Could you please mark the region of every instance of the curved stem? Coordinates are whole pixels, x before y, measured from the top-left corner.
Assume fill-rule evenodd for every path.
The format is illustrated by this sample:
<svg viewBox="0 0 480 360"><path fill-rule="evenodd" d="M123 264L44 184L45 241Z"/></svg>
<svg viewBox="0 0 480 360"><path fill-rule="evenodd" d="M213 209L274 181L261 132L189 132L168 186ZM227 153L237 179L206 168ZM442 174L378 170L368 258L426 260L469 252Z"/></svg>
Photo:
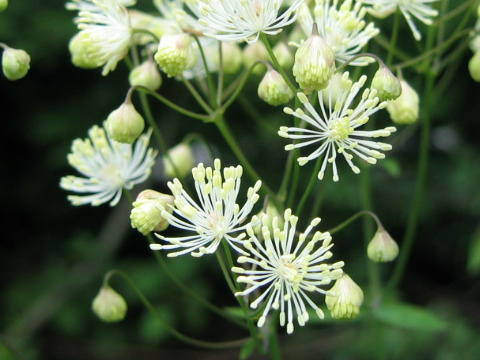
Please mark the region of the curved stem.
<svg viewBox="0 0 480 360"><path fill-rule="evenodd" d="M213 79L212 80L212 75L209 69L206 57L202 46L199 40L197 35L193 33L191 33L195 40L197 44L200 51L206 74L206 76L208 87L210 94L210 99L211 105L215 107L215 89ZM210 111L205 108L204 107L204 111L211 112L211 108ZM194 93L191 94L195 97ZM203 98L202 101L203 103Z"/></svg>
<svg viewBox="0 0 480 360"><path fill-rule="evenodd" d="M207 115L204 115L192 112L181 107L172 102L156 92L152 90L142 86L134 86L135 90L138 90L147 93L151 95L160 101L174 110L188 117L207 122L213 121L211 117Z"/></svg>
<svg viewBox="0 0 480 360"><path fill-rule="evenodd" d="M185 77L181 76L181 80L200 106L204 109L204 111L208 113L212 113L213 109L204 101L202 97L195 88Z"/></svg>
<svg viewBox="0 0 480 360"><path fill-rule="evenodd" d="M226 349L239 347L251 339L247 338L225 342L208 342L192 338L181 333L162 318L155 308L142 292L130 278L128 275L121 271L117 270L110 270L105 276L104 283L108 283L109 279L114 275L118 275L124 278L127 282L130 285L144 305L150 312L165 328L170 334L179 340L191 345L207 349Z"/></svg>
<svg viewBox="0 0 480 360"><path fill-rule="evenodd" d="M349 218L335 227L327 231L331 234L333 234L341 230L347 226L361 216L366 215L372 217L375 221L378 227L383 227L377 215L371 211L367 210L362 210L353 215Z"/></svg>

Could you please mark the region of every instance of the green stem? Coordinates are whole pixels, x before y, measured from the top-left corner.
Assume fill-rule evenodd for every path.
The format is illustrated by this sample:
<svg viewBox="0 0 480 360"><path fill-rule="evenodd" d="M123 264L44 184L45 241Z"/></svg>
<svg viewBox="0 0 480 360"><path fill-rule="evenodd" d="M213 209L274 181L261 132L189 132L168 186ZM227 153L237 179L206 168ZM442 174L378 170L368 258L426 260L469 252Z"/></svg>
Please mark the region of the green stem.
<svg viewBox="0 0 480 360"><path fill-rule="evenodd" d="M181 78L183 83L195 99L199 105L203 108L205 112L209 113L213 113L213 109L206 103L202 97L195 88L187 79L182 76Z"/></svg>
<svg viewBox="0 0 480 360"><path fill-rule="evenodd" d="M405 234L397 263L389 283L386 290L391 291L398 287L406 270L408 262L415 238L420 214L422 209L428 167L431 120L431 108L433 101L432 95L435 78L434 72L428 72L424 91L425 107L422 118L421 129L421 135L418 159L417 172L417 177L414 196L410 211ZM433 43L434 35L432 28L429 29L427 41L427 47ZM429 64L425 64L427 69Z"/></svg>
<svg viewBox="0 0 480 360"><path fill-rule="evenodd" d="M215 121L215 123L223 136L225 140L243 167L253 180L255 181L262 180L258 174L251 165L244 155L242 151L236 142L236 141L225 121L223 116L218 116ZM272 190L268 186L268 185L263 182L262 183L261 191L271 196L272 201L276 202L275 196Z"/></svg>
<svg viewBox="0 0 480 360"><path fill-rule="evenodd" d="M382 226L382 225L379 219L376 214L371 211L366 210L362 210L353 215L349 218L335 227L327 231L331 234L333 234L341 230L347 226L361 216L366 215L372 217L375 221L378 227Z"/></svg>
<svg viewBox="0 0 480 360"><path fill-rule="evenodd" d="M232 293L232 294L236 294L237 290L223 259L219 251L216 251L215 253L222 272L229 287Z"/></svg>
<svg viewBox="0 0 480 360"><path fill-rule="evenodd" d="M172 102L156 92L152 90L142 86L134 86L135 90L138 90L149 94L157 99L174 110L188 117L192 118L206 122L211 122L212 118L208 115L204 115L192 112L181 107Z"/></svg>
<svg viewBox="0 0 480 360"><path fill-rule="evenodd" d="M208 87L210 93L210 97L211 105L215 107L215 90L214 83L212 77L212 75L209 69L206 57L202 46L198 38L199 37L194 34L192 34L192 35L197 43L201 55L205 70ZM195 91L204 104L206 105L203 101L203 99L198 94L195 89ZM210 111L205 108L203 109L207 112L211 112L211 109ZM195 97L194 93L191 94Z"/></svg>
<svg viewBox="0 0 480 360"><path fill-rule="evenodd" d="M108 283L109 279L114 275L118 275L124 278L134 291L147 309L163 326L170 334L179 340L191 345L207 349L226 349L239 347L251 339L247 338L225 342L208 342L192 338L183 334L178 331L162 318L155 308L142 292L130 278L128 275L121 271L117 270L110 270L105 276L104 283Z"/></svg>
<svg viewBox="0 0 480 360"><path fill-rule="evenodd" d="M394 54L397 40L398 36L399 25L400 15L400 10L397 9L394 16L394 20L392 33L388 52L386 64L389 68L392 63Z"/></svg>
<svg viewBox="0 0 480 360"><path fill-rule="evenodd" d="M315 164L315 167L311 176L308 184L307 187L304 192L298 206L297 210L295 214L300 218L303 208L317 181L318 175L319 170L322 162L321 163L322 158L318 157Z"/></svg>

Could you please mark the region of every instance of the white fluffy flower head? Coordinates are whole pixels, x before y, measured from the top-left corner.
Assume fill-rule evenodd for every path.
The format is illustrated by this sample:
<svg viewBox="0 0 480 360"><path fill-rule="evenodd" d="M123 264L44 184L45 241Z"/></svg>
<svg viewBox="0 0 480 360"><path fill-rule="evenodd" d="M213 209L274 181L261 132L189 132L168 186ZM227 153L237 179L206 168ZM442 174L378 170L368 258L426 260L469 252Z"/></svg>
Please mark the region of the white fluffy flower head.
<svg viewBox="0 0 480 360"><path fill-rule="evenodd" d="M123 188L130 189L135 185L145 181L150 175L156 153L153 149L148 147L151 134L151 130L139 137L135 145L119 143L108 138L104 129L94 125L89 131L89 138L84 140L80 139L73 140L72 151L68 156L69 164L86 177L69 176L63 177L60 182L60 186L64 189L79 193L86 193L90 195L71 195L67 197L73 205L83 205L89 203L94 206L110 201L110 206L115 206L120 200Z"/></svg>
<svg viewBox="0 0 480 360"><path fill-rule="evenodd" d="M244 41L252 43L257 41L260 33L264 33L270 35L278 34L286 26L295 21L297 8L303 3L303 0L297 0L293 1L289 8L279 15L281 8L285 2L284 0L202 0L203 4L200 7L201 11L200 24L206 27L205 35L224 41Z"/></svg>
<svg viewBox="0 0 480 360"><path fill-rule="evenodd" d="M381 18L383 18L393 13L398 9L401 11L416 40L421 40L421 34L418 30L413 21L412 16L418 19L426 25L432 25L432 17L438 16L438 11L432 8L430 4L439 1L437 0L358 0L364 4L371 5L369 12L374 16Z"/></svg>
<svg viewBox="0 0 480 360"><path fill-rule="evenodd" d="M313 16L308 6L304 4L299 11L298 20L305 34L309 36L314 22L317 24L319 34L332 49L336 60L340 62L345 62L355 55L360 52L370 39L377 35L379 31L372 22L367 24L363 19L366 13L366 9L357 1L352 9L352 0L345 0L340 7L337 0L316 0L313 12ZM350 64L355 66L366 65L374 60L368 57L353 60Z"/></svg>
<svg viewBox="0 0 480 360"><path fill-rule="evenodd" d="M318 92L318 98L321 109L319 114L311 104L306 95L298 92L298 97L304 106L308 114L299 108L295 110L285 107L284 112L305 121L312 128L290 127L281 126L278 134L282 137L297 141L284 147L288 151L317 143L321 145L308 156L297 158L300 165L304 165L309 161L323 155L324 159L317 177L322 180L328 163L332 164L334 182L339 180L336 162L337 154L342 154L354 173L359 173L360 169L351 161L355 155L371 164L376 164L377 159L382 159L386 156L381 152L391 150L392 146L388 144L370 140L370 138L386 137L397 130L393 127L370 131L364 131L357 129L368 122L370 116L386 106L387 102L380 102L376 94L376 90L365 88L356 106L352 104L360 90L367 80L366 76L362 76L358 82L354 83L348 77L349 73L345 71L339 84L331 80L329 87L323 92ZM335 95L336 101L332 100Z"/></svg>
<svg viewBox="0 0 480 360"><path fill-rule="evenodd" d="M125 57L130 46L131 40L131 32L128 12L125 6L132 5L136 1L128 0L74 0L74 2L68 2L65 7L70 10L78 10L78 16L75 21L82 37L83 44L82 51L85 51L84 56L92 67L99 67L104 65L102 74L105 75L114 70L118 62Z"/></svg>
<svg viewBox="0 0 480 360"><path fill-rule="evenodd" d="M241 253L246 253L237 246L245 236L244 230L249 223L247 219L259 197L257 193L262 185L258 180L254 187L249 188L247 194L247 200L241 208L237 203L237 197L239 193L243 171L241 166L223 168L223 178L220 159L215 159L214 168L206 167L201 163L192 170L194 181L199 203L195 202L184 189L180 181L175 179L167 184L173 194L175 207L172 214L165 210L161 214L172 226L195 233L193 235L174 238L155 234L160 239L166 241L166 245L154 244L150 246L152 250L164 250L180 249L175 252L170 252L167 256L172 257L189 253L193 256L201 256L205 254L210 254L215 252L222 239L225 239L232 248ZM241 233L235 237L232 233Z"/></svg>
<svg viewBox="0 0 480 360"><path fill-rule="evenodd" d="M280 227L278 218L274 217L269 231L267 215L263 217L262 235L263 241L258 238L251 226L246 229L250 238L243 243L252 256L240 256L237 262L253 265L249 268L235 267L231 270L242 275L237 278L238 282L248 284L247 289L234 295L239 296L245 296L257 290L265 289L249 306L255 309L260 303L266 301L266 306L258 322L259 327L263 326L267 315L271 309L280 309L280 326L287 324L287 332L292 333L294 329L293 321L295 314L299 325L303 326L309 320L306 304L313 308L321 319L325 314L310 298L313 293L329 294L319 286L330 284L332 280L339 279L342 275L343 261L332 264L327 264L323 262L331 258L332 254L329 250L332 246L330 233L317 231L311 234L315 226L319 224L321 218L315 218L303 233L296 237L296 228L298 217L292 215L291 210L287 209L284 214L284 224Z"/></svg>

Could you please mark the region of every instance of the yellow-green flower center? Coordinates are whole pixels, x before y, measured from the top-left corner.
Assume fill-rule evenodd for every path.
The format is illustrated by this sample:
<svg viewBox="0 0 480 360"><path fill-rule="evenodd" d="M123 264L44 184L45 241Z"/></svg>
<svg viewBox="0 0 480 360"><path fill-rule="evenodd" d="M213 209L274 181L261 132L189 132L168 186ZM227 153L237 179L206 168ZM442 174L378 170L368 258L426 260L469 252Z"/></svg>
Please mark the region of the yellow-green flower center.
<svg viewBox="0 0 480 360"><path fill-rule="evenodd" d="M348 136L354 132L354 130L352 126L350 126L350 121L349 117L344 117L344 118L332 121L330 132L331 133L330 138L335 141L341 141L347 138L348 138Z"/></svg>

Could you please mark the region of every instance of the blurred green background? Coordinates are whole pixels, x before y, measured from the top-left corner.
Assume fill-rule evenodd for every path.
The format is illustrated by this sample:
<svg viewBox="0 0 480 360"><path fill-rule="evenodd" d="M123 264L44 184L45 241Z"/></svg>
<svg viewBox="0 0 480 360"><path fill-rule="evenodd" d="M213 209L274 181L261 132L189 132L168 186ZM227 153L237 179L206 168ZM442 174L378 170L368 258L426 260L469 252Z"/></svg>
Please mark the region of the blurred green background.
<svg viewBox="0 0 480 360"><path fill-rule="evenodd" d="M67 46L76 29L72 22L75 14L65 10L63 1L13 0L6 12L0 14L0 40L13 47L25 49L32 57L31 70L26 78L12 83L0 76L1 132L0 168L2 216L2 239L0 243L0 359L76 360L95 359L237 359L238 350L210 352L196 350L171 339L165 330L144 309L132 290L117 278L111 283L126 299L129 305L128 317L118 324L104 324L90 310L92 300L101 286L103 275L113 267L128 273L170 323L191 336L213 341L236 339L246 335L184 296L160 271L144 238L129 227L129 205L125 199L116 207L72 207L66 200L67 193L58 187L60 177L76 173L67 164L66 157L73 139L84 138L92 125L101 123L111 111L120 105L128 89L126 65L120 63L117 70L105 78L96 70L80 70L71 65ZM395 318L395 311L385 314L374 330L359 323L335 323L314 321L293 336L281 335L280 340L287 359L373 359L378 340L389 359L480 359L480 289L478 259L480 236L480 86L470 78L467 68L470 52L466 50L455 79L434 106L431 140L431 160L418 234L407 273L401 285L399 298L416 306L405 312L416 319ZM394 239L401 243L414 189L418 144L418 127L400 131L404 137L389 155L391 159L372 171L375 210ZM256 100L251 105L240 98L239 104L227 114L243 149L267 181L278 186L286 156L283 142L276 134L279 125L284 125L285 116ZM167 261L172 270L194 290L220 307L235 305L235 300L225 285L215 259L185 257ZM359 180L343 166L341 182L328 185L321 213L323 230L333 227L360 209ZM234 159L212 125L204 125L182 118L158 103L151 103L170 147L182 140L185 128L205 134L228 161ZM346 261L348 271L360 285L365 286L366 276L361 222L356 222L335 237L335 256ZM179 83L164 77L163 94L186 105L190 100ZM134 191L147 187L167 192L159 163L151 180ZM254 106L259 113L268 113L264 124L257 124L249 118L248 106ZM153 7L142 0L146 10ZM253 93L258 79L251 83ZM392 266L384 265L386 275Z"/></svg>

